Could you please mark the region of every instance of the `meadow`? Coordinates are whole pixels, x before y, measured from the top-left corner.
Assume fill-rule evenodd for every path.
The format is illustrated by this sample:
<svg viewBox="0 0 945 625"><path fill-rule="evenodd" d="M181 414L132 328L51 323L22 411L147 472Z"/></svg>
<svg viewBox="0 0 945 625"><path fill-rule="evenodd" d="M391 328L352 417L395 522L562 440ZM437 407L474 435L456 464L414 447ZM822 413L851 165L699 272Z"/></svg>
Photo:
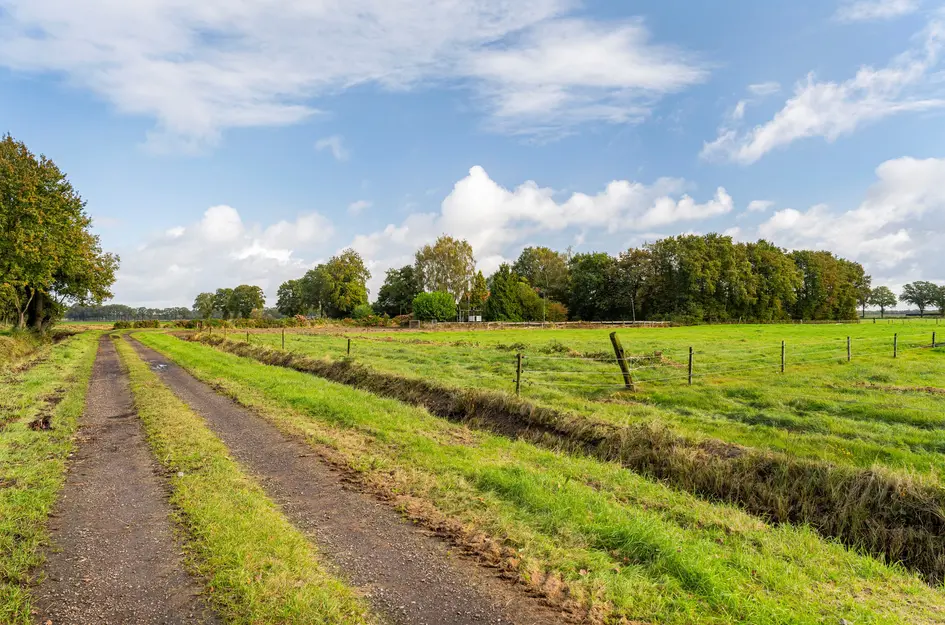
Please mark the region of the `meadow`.
<svg viewBox="0 0 945 625"><path fill-rule="evenodd" d="M660 423L697 440L710 438L751 447L864 468L876 466L936 481L945 471L945 431L945 326L934 319L909 319L875 323L799 325L726 325L693 327L616 329L632 367L635 391L626 391L606 329L523 330L440 332L350 330L342 334L286 331L285 349L294 353L335 360L350 359L382 371L463 388L483 388L511 394L515 391L517 354L522 353L521 397L536 404L591 416L617 424ZM281 348L283 336L278 332L250 333L249 342ZM693 385L688 384L689 347L693 348ZM247 333L231 332L230 340L245 341ZM941 348L931 349L933 332L938 332ZM781 343L785 343L785 373L781 373ZM847 362L847 336L851 343L851 360ZM894 359L894 339L899 350Z"/></svg>

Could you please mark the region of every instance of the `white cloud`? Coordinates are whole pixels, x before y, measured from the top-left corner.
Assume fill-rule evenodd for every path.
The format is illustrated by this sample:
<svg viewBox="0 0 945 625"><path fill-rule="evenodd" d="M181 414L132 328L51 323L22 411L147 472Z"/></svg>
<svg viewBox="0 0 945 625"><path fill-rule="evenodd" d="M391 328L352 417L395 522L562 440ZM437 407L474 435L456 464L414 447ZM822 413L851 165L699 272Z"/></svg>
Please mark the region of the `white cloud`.
<svg viewBox="0 0 945 625"><path fill-rule="evenodd" d="M920 4L919 0L848 0L839 7L835 17L840 21L849 22L883 20L891 19L913 13L919 9Z"/></svg>
<svg viewBox="0 0 945 625"><path fill-rule="evenodd" d="M769 81L767 82L752 84L748 86L748 91L753 95L760 97L772 95L779 93L781 89L780 83L773 81Z"/></svg>
<svg viewBox="0 0 945 625"><path fill-rule="evenodd" d="M322 252L334 231L328 219L316 213L301 215L294 221L281 221L267 226L245 223L235 208L222 205L209 208L198 222L169 229L128 253L122 254L122 263L115 286L115 301L150 306L176 306L188 304L197 293L247 283L262 286L273 304L276 289L284 280L298 277L313 263L302 258L312 259Z"/></svg>
<svg viewBox="0 0 945 625"><path fill-rule="evenodd" d="M745 132L730 126L723 126L716 140L705 144L701 154L703 158L726 160L747 164L755 162L769 152L804 138L821 137L831 142L843 135L851 133L864 125L893 115L945 107L945 99L938 97L941 86L929 75L938 64L945 31L945 26L934 22L926 29L923 46L897 57L885 68L862 67L852 79L839 83L817 81L813 74L796 85L794 95L770 121Z"/></svg>
<svg viewBox="0 0 945 625"><path fill-rule="evenodd" d="M358 200L349 204L348 209L349 214L354 215L359 215L365 210L373 206L373 202L366 200Z"/></svg>
<svg viewBox="0 0 945 625"><path fill-rule="evenodd" d="M685 193L686 183L680 179L662 178L650 185L625 180L613 181L597 194L574 193L559 201L555 190L528 181L510 190L493 181L482 167L472 167L468 175L458 182L442 203L438 213L412 213L399 225L391 224L381 231L355 237L352 246L372 261L371 269L377 282L387 268L408 262L417 248L444 233L468 239L484 272L492 271L524 241L539 233L569 233L576 228L585 233L590 230L607 233L638 232L667 225L703 220L727 214L733 210L733 199L720 187L711 199L701 204Z"/></svg>
<svg viewBox="0 0 945 625"><path fill-rule="evenodd" d="M332 155L336 160L341 162L346 161L350 158L350 151L345 147L342 135L334 135L332 136L323 138L318 140L314 146L317 151L329 150Z"/></svg>
<svg viewBox="0 0 945 625"><path fill-rule="evenodd" d="M935 280L945 280L945 263L941 254L941 231L945 218L945 159L928 159L900 158L884 162L876 170L878 180L868 191L865 199L858 208L844 212L834 211L825 205L816 205L805 211L786 209L778 211L759 227L758 235L790 248L828 249L844 257L863 262L876 278L885 283L899 284L917 277Z"/></svg>
<svg viewBox="0 0 945 625"><path fill-rule="evenodd" d="M749 212L765 212L774 205L774 201L764 200L754 200L749 203L747 210Z"/></svg>
<svg viewBox="0 0 945 625"><path fill-rule="evenodd" d="M682 50L650 43L648 31L640 20L613 25L594 24L580 20L562 20L545 23L527 32L515 45L484 50L471 57L469 64L470 74L483 80L483 100L492 108L495 124L518 131L543 133L591 120L604 120L617 123L638 121L646 115L655 99L664 94L679 91L706 78L708 72Z"/></svg>
<svg viewBox="0 0 945 625"><path fill-rule="evenodd" d="M122 113L155 119L157 125L147 138L152 148L198 150L215 143L227 128L296 124L319 112L315 102L356 86L371 85L388 90L409 89L419 84L440 83L469 87L494 116L495 127L511 132L542 131L546 125L563 126L590 121L625 122L639 120L658 97L704 79L707 72L681 51L649 42L647 29L638 21L607 24L567 17L580 3L576 0L352 0L348 2L317 2L309 0L257 0L249 3L230 0L136 0L128 3L111 0L3 0L0 15L0 66L22 72L54 74L108 102Z"/></svg>

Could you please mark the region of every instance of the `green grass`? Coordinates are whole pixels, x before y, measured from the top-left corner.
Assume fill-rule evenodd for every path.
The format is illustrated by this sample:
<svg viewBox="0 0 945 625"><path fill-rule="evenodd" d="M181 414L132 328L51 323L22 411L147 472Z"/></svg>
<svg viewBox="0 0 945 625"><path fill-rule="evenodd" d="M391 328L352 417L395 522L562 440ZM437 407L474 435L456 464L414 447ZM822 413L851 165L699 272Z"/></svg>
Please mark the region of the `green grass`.
<svg viewBox="0 0 945 625"><path fill-rule="evenodd" d="M612 623L622 618L668 623L837 623L842 618L854 623L945 623L945 595L903 571L849 551L804 527L768 525L734 507L709 503L645 479L614 464L560 454L447 422L419 409L287 369L268 366L164 335L146 334L140 339L271 419L279 428L330 448L366 481L407 499L401 501L418 516L435 525L440 516L455 522L460 540L489 546L521 581L563 603L574 601Z"/></svg>
<svg viewBox="0 0 945 625"><path fill-rule="evenodd" d="M32 622L30 594L28 588L33 572L42 560L41 549L48 539L46 523L65 478L66 461L72 447L78 419L82 412L97 345L97 334L87 333L65 340L51 349L48 359L25 371L8 371L0 373L0 622L11 625L25 625ZM28 426L35 418L51 410L52 430L34 430ZM54 395L61 399L53 408L48 400Z"/></svg>
<svg viewBox="0 0 945 625"><path fill-rule="evenodd" d="M124 341L117 341L118 352L128 368L137 411L145 426L149 443L171 478L171 501L185 530L189 558L197 573L207 580L208 594L218 613L229 623L262 624L354 624L371 622L365 607L349 588L326 572L313 545L288 522L262 489L231 459L224 444L212 434L205 424L158 379Z"/></svg>
<svg viewBox="0 0 945 625"><path fill-rule="evenodd" d="M353 358L378 370L431 379L443 384L514 392L515 352L525 353L522 396L537 404L588 415L620 424L659 422L693 439L715 438L743 445L865 468L876 465L937 480L945 471L945 394L926 392L924 388L945 389L945 348L927 349L934 330L945 344L945 327L933 320L872 324L707 326L675 328L617 329L628 355L649 358L638 360L634 374L639 391L624 393L616 364L571 357L584 354L612 359L608 330L514 330L466 332L350 332ZM338 359L345 357L347 339L336 334L287 334L287 349L301 354ZM281 335L272 332L251 334L251 342L281 347ZM689 346L695 347L694 385L685 384ZM779 375L781 340L786 341L787 373ZM899 333L900 357L892 359L893 333ZM846 363L846 336L853 339L853 362ZM232 334L231 339L244 340L245 334Z"/></svg>

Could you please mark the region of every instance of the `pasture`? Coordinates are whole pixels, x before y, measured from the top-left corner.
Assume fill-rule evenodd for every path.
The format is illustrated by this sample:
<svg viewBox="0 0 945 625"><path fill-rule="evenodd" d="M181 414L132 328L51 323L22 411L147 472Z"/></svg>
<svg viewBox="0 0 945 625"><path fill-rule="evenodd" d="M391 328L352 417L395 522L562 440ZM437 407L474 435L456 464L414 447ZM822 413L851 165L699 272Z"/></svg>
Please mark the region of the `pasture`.
<svg viewBox="0 0 945 625"><path fill-rule="evenodd" d="M382 330L340 326L285 330L260 330L196 333L177 330L92 330L6 358L2 382L6 399L0 433L0 505L19 520L0 524L0 558L7 573L0 600L4 622L27 623L32 612L50 609L37 572L44 567L44 546L58 538L43 523L61 489L82 497L94 475L66 481L68 458L86 445L79 408L88 388L87 416L102 413L101 397L128 398L131 412L120 403L105 411L105 419L141 419L143 439L116 453L143 452L154 459L173 510L170 521L182 539L185 567L211 610L231 622L374 623L378 597L363 594L370 582L394 571L400 623L424 622L455 613L449 588L470 585L472 611L454 622L476 622L475 613L537 623L943 623L942 434L945 406L945 347L931 347L936 320L898 320L892 323L616 328L634 379L630 391L615 360L609 328L434 331ZM324 504L343 486L363 498L368 525ZM338 547L346 541L370 541L373 557L350 562ZM447 578L413 577L414 559L438 571L450 561ZM290 506L276 484L293 476L302 480ZM327 515L340 517L330 541L318 532ZM500 603L514 600L519 607L513 618ZM245 437L260 439L250 454ZM49 429L34 425L47 414Z"/></svg>

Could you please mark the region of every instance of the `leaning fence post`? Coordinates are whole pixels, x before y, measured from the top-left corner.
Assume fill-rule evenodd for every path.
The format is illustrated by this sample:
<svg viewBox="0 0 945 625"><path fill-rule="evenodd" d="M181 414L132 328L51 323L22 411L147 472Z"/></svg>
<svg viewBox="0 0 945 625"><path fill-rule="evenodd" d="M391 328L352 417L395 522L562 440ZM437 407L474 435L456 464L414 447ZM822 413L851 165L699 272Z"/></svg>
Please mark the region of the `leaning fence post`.
<svg viewBox="0 0 945 625"><path fill-rule="evenodd" d="M897 358L898 354L898 334L894 334L894 358Z"/></svg>
<svg viewBox="0 0 945 625"><path fill-rule="evenodd" d="M628 366L624 350L616 332L610 333L610 337L615 353L618 365L621 370L626 388L633 391L633 382L630 370Z"/></svg>
<svg viewBox="0 0 945 625"><path fill-rule="evenodd" d="M785 372L785 342L786 341L782 340L781 345L781 366L780 370L782 374Z"/></svg>
<svg viewBox="0 0 945 625"><path fill-rule="evenodd" d="M691 345L689 348L688 373L688 385L690 386L692 385L693 371L693 348Z"/></svg>
<svg viewBox="0 0 945 625"><path fill-rule="evenodd" d="M516 371L515 390L516 396L520 395L521 384L523 357L521 353L518 353L516 360Z"/></svg>
<svg viewBox="0 0 945 625"><path fill-rule="evenodd" d="M848 362L850 362L852 358L852 350L851 337L847 336L847 358Z"/></svg>

